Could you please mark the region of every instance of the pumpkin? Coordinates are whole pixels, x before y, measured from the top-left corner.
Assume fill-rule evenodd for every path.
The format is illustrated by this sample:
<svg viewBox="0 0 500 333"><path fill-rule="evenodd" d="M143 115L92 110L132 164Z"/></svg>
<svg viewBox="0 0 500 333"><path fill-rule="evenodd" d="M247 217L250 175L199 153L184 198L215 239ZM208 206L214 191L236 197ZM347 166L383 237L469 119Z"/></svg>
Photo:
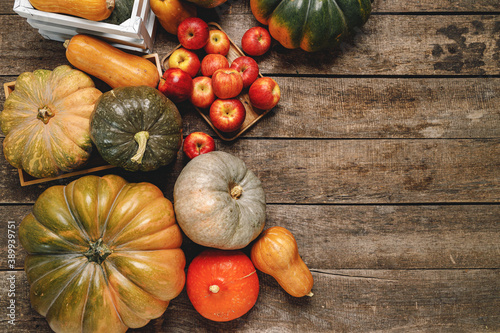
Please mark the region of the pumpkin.
<svg viewBox="0 0 500 333"><path fill-rule="evenodd" d="M150 0L151 9L158 19L161 25L167 32L172 34L177 35L177 28L180 23L185 19L191 17L196 17L197 13L196 6L190 3L186 2L182 0Z"/></svg>
<svg viewBox="0 0 500 333"><path fill-rule="evenodd" d="M256 268L261 271L274 277L282 288L289 294L295 297L312 296L313 278L309 269L299 255L296 240L290 231L285 228L276 226L265 230L251 248L251 259Z"/></svg>
<svg viewBox="0 0 500 333"><path fill-rule="evenodd" d="M38 0L29 0L30 4L36 9L41 11L66 14L84 18L93 21L100 21L109 17L114 9L115 5L115 0Z"/></svg>
<svg viewBox="0 0 500 333"><path fill-rule="evenodd" d="M119 25L131 18L134 4L135 0L115 0L115 6L110 16L102 22Z"/></svg>
<svg viewBox="0 0 500 333"><path fill-rule="evenodd" d="M186 235L194 242L204 246L222 249L240 249L246 246L259 235L264 227L266 215L266 209L265 194L260 181L254 173L246 167L245 163L237 157L221 151L213 151L198 156L191 160L182 170L174 186L174 206L178 223Z"/></svg>
<svg viewBox="0 0 500 333"><path fill-rule="evenodd" d="M90 118L90 136L101 156L111 165L118 166L130 171L151 171L170 163L175 159L182 143L182 119L175 104L156 89L146 86L116 88L103 94L96 103L95 109Z"/></svg>
<svg viewBox="0 0 500 333"><path fill-rule="evenodd" d="M155 64L148 60L142 57L124 52L104 41L97 38L82 34L78 34L63 43L66 48L66 58L75 67L105 82L112 88L127 86L132 86L147 85L155 88L158 84L160 78L160 74Z"/></svg>
<svg viewBox="0 0 500 333"><path fill-rule="evenodd" d="M31 306L44 317L55 332L124 332L129 328L141 327L164 313L170 301L180 293L185 283L185 256L181 249L182 235L176 222L171 202L164 197L161 190L149 183L127 183L123 178L113 175L101 177L90 175L78 179L65 186L59 185L48 188L37 199L31 213L24 218L19 227L19 240L28 254L25 260L25 270L30 288Z"/></svg>
<svg viewBox="0 0 500 333"><path fill-rule="evenodd" d="M291 49L299 48L311 52L334 47L351 32L360 27L366 22L371 12L371 0L307 0L303 1L285 0L250 0L251 10L257 20L261 23L269 26L269 31L272 37L278 41L285 47Z"/></svg>
<svg viewBox="0 0 500 333"><path fill-rule="evenodd" d="M66 65L62 65L52 71L43 69L22 73L16 80L15 89L8 97L5 102L3 111L0 115L0 125L3 132L6 136L3 143L3 149L6 160L14 167L25 170L31 176L39 178L56 176L64 172L73 171L86 162L90 156L92 145L89 134L89 118L94 108L94 104L102 93L95 87L91 78L81 71L73 69Z"/></svg>
<svg viewBox="0 0 500 333"><path fill-rule="evenodd" d="M240 317L247 313L255 304L258 297L259 289L259 280L254 266L249 258L242 252L237 250L227 251L212 249L204 251L193 259L188 269L187 275L186 288L188 296L195 309L204 317L211 320L219 322L226 322Z"/></svg>

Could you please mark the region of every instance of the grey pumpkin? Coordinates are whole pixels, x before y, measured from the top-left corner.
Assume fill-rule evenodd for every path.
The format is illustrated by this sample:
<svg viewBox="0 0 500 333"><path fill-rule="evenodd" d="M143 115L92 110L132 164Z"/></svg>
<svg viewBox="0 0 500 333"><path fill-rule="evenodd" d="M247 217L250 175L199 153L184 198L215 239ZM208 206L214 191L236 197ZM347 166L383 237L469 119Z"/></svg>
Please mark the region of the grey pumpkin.
<svg viewBox="0 0 500 333"><path fill-rule="evenodd" d="M194 242L201 245L221 249L240 249L246 246L260 234L264 227L266 216L266 207L265 194L259 179L245 164L240 158L221 151L215 151L194 157L182 170L174 186L174 207L178 223L186 235Z"/></svg>

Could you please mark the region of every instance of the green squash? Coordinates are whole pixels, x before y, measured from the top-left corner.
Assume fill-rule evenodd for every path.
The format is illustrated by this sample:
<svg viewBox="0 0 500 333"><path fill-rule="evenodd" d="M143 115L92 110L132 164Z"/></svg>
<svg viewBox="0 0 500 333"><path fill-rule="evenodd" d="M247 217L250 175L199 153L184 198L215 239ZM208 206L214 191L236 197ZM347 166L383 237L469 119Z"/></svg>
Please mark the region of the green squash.
<svg viewBox="0 0 500 333"><path fill-rule="evenodd" d="M115 6L110 16L106 19L101 22L119 25L131 18L134 4L135 0L115 0Z"/></svg>
<svg viewBox="0 0 500 333"><path fill-rule="evenodd" d="M148 86L133 86L116 88L105 93L97 101L95 109L90 118L90 134L93 141L100 154L109 164L121 167L129 171L151 171L170 163L175 159L182 143L182 119L175 104L156 89Z"/></svg>
<svg viewBox="0 0 500 333"><path fill-rule="evenodd" d="M198 6L205 8L213 8L218 6L226 2L228 0L187 0L192 3L193 3Z"/></svg>
<svg viewBox="0 0 500 333"><path fill-rule="evenodd" d="M3 144L5 158L11 165L26 172L32 176L39 178L56 176L64 172L70 172L82 166L89 159L92 148L92 144L89 133L89 118L101 93L95 86L91 78L87 74L63 64L52 71L43 69L22 73L16 80L15 89L6 99L3 110L0 115L0 123L2 131L6 135Z"/></svg>
<svg viewBox="0 0 500 333"><path fill-rule="evenodd" d="M290 49L301 48L306 51L312 52L335 47L347 36L356 29L362 26L369 18L371 11L371 0L305 0L301 1L291 0L250 0L251 10L257 20L261 23L269 26L269 31L273 38L277 40L285 47Z"/></svg>

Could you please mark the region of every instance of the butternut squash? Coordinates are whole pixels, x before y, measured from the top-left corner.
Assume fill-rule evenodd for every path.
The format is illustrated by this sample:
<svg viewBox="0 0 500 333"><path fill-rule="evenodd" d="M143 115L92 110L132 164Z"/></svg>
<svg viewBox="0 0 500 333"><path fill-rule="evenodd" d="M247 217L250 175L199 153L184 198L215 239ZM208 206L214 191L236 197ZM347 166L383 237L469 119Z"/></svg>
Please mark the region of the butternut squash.
<svg viewBox="0 0 500 333"><path fill-rule="evenodd" d="M251 252L251 259L255 267L259 270L274 277L282 288L288 293L295 297L312 296L313 278L309 269L299 255L296 241L291 232L284 228L279 226L269 228L262 233L252 247Z"/></svg>
<svg viewBox="0 0 500 333"><path fill-rule="evenodd" d="M150 61L139 56L127 53L97 38L82 34L78 34L67 40L64 44L66 48L66 56L69 62L77 68L107 83L112 88L145 85L155 88L157 87L160 77L157 67Z"/></svg>
<svg viewBox="0 0 500 333"><path fill-rule="evenodd" d="M99 21L107 19L111 14L115 6L115 0L29 0L32 6L36 9L42 11L56 13L66 14L84 18L93 21Z"/></svg>

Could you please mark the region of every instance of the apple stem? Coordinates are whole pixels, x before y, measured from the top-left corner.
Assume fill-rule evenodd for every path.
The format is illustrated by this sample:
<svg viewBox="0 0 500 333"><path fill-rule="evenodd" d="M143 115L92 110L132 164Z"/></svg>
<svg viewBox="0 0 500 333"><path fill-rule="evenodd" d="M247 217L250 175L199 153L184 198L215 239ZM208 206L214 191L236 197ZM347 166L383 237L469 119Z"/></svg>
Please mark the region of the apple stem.
<svg viewBox="0 0 500 333"><path fill-rule="evenodd" d="M220 289L221 288L217 285L212 285L209 287L209 291L213 293L218 293Z"/></svg>
<svg viewBox="0 0 500 333"><path fill-rule="evenodd" d="M137 132L134 136L134 140L138 143L139 146L137 151L135 155L131 158L132 162L134 162L140 164L142 163L142 160L146 149L148 138L149 140L149 133L146 131L139 131L141 132Z"/></svg>

